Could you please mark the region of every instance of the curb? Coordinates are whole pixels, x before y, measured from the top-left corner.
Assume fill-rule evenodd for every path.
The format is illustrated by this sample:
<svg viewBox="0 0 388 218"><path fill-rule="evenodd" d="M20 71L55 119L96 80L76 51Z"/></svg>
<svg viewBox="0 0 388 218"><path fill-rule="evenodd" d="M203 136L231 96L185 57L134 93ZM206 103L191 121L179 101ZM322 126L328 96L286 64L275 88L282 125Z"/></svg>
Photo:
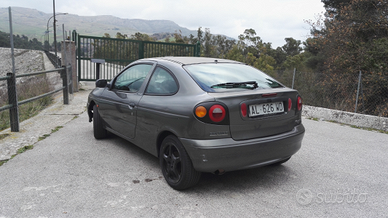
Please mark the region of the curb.
<svg viewBox="0 0 388 218"><path fill-rule="evenodd" d="M357 126L357 127L370 128L379 130L388 131L388 117L383 117L368 115L349 112L318 107L309 106L307 105L303 105L302 116L305 116L307 118L316 118L330 121L334 121L340 123Z"/></svg>

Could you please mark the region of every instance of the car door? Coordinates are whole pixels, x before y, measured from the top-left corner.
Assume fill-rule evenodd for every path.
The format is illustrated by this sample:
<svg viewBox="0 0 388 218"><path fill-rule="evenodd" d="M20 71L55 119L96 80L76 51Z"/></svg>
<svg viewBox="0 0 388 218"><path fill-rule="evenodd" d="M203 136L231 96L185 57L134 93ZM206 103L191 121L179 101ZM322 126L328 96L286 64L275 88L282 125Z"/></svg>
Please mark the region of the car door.
<svg viewBox="0 0 388 218"><path fill-rule="evenodd" d="M137 105L141 97L139 93L147 76L151 70L153 65L151 64L137 64L126 69L115 78L109 89L106 89L102 94L101 98L103 102L99 105L99 111L104 120L107 124L107 127L116 134L131 139L135 137L137 107Z"/></svg>
<svg viewBox="0 0 388 218"><path fill-rule="evenodd" d="M155 155L157 154L155 150L155 143L157 140L158 135L163 127L171 125L173 124L170 122L180 122L181 115L179 117L173 109L182 108L182 103L179 98L174 97L179 89L179 83L173 74L168 69L157 66L154 71L149 80L143 96L139 103L139 110L137 115L138 125L136 131L136 137L141 140L142 148Z"/></svg>

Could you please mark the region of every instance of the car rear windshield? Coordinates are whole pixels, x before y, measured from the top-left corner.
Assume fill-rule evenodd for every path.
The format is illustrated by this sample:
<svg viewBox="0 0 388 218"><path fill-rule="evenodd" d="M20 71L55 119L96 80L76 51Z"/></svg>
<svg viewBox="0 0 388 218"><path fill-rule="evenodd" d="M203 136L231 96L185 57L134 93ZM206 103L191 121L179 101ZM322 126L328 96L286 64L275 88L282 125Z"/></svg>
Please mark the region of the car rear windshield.
<svg viewBox="0 0 388 218"><path fill-rule="evenodd" d="M284 86L266 74L259 70L250 66L242 64L222 63L212 64L198 64L188 65L184 66L184 67L202 89L208 92L216 92L234 90L259 89L280 88Z"/></svg>

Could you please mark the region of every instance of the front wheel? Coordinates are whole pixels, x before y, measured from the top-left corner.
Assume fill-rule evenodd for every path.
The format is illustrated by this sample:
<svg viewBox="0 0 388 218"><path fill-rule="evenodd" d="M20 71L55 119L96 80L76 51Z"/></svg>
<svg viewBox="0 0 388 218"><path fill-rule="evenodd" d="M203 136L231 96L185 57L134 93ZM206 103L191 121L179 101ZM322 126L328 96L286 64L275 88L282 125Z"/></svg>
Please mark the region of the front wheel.
<svg viewBox="0 0 388 218"><path fill-rule="evenodd" d="M102 139L107 137L107 131L105 128L104 130L103 121L99 113L96 105L94 105L93 108L93 127L94 137L97 139Z"/></svg>
<svg viewBox="0 0 388 218"><path fill-rule="evenodd" d="M177 137L170 135L165 138L162 143L160 150L159 156L159 160L162 172L165 179L169 185L173 188L177 190L181 190L186 189L195 185L199 182L201 175L202 174L194 169L190 158L185 150L183 146Z"/></svg>

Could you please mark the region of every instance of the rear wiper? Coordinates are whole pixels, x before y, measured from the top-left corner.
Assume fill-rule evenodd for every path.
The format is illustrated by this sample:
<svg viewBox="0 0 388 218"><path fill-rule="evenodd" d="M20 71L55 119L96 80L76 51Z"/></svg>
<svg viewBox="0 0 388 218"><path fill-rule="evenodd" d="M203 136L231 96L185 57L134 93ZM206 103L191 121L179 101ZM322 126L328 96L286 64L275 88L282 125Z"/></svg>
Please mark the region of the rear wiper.
<svg viewBox="0 0 388 218"><path fill-rule="evenodd" d="M212 87L210 88L239 88L254 89L258 88L258 85L256 81L248 81L246 82L234 82L222 83L210 86Z"/></svg>

